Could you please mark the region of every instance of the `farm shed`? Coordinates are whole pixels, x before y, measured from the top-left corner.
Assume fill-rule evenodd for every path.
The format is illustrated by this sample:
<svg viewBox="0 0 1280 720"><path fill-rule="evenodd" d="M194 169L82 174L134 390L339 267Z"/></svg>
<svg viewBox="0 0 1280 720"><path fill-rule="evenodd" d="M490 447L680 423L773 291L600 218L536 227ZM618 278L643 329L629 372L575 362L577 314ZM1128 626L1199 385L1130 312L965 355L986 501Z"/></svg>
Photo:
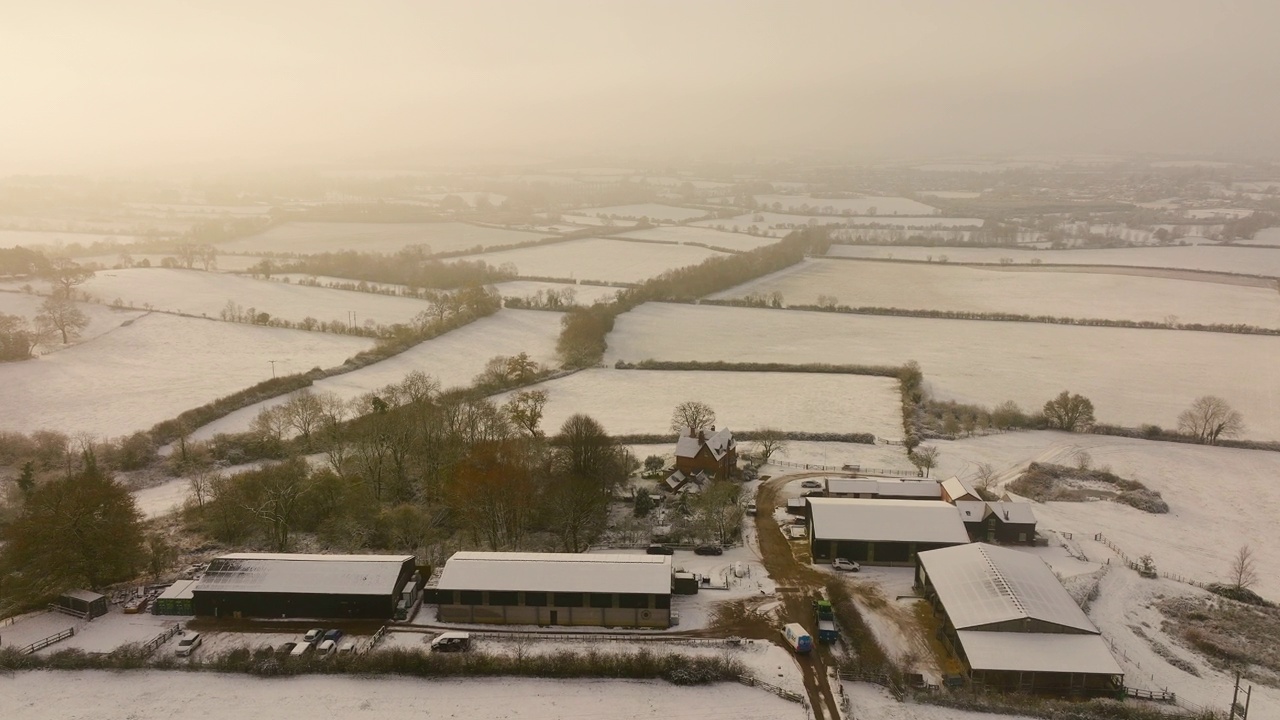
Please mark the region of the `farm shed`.
<svg viewBox="0 0 1280 720"><path fill-rule="evenodd" d="M879 480L860 478L851 479L843 478L829 478L825 480L825 497L873 499L911 499L936 500L942 497L942 492L938 483L931 480Z"/></svg>
<svg viewBox="0 0 1280 720"><path fill-rule="evenodd" d="M924 552L917 557L916 584L942 618L944 642L967 667L974 686L981 689L1075 696L1114 696L1123 691L1123 674L1097 629L1061 585L1056 576L1040 558L1021 551L979 543Z"/></svg>
<svg viewBox="0 0 1280 720"><path fill-rule="evenodd" d="M809 498L810 511L808 521L811 554L815 562L827 562L838 557L872 565L911 565L917 553L969 542L969 537L954 507L938 500Z"/></svg>
<svg viewBox="0 0 1280 720"><path fill-rule="evenodd" d="M152 608L153 614L162 615L180 615L185 616L194 615L193 604L193 594L192 590L199 581L195 580L179 580L166 589L157 599Z"/></svg>
<svg viewBox="0 0 1280 720"><path fill-rule="evenodd" d="M947 502L957 504L968 501L982 501L981 497L969 482L961 479L955 475L941 483L942 499Z"/></svg>
<svg viewBox="0 0 1280 720"><path fill-rule="evenodd" d="M58 610L81 618L90 619L107 614L108 610L108 602L106 596L87 590L70 590L59 596L54 604Z"/></svg>
<svg viewBox="0 0 1280 720"><path fill-rule="evenodd" d="M194 615L228 618L340 618L389 619L393 617L405 586L416 578L417 570L413 556L240 553L222 556L211 561L205 575L192 589Z"/></svg>
<svg viewBox="0 0 1280 720"><path fill-rule="evenodd" d="M672 564L670 556L601 554L487 552L457 552L445 564L431 597L438 605L438 618L441 622L667 628L671 625Z"/></svg>

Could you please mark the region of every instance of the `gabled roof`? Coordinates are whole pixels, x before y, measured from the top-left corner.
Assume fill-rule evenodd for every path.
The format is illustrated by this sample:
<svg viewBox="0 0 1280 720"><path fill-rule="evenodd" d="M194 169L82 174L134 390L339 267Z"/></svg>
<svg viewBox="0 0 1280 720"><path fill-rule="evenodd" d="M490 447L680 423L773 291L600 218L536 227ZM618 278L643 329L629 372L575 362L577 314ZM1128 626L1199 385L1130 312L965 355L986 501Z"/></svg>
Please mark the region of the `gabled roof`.
<svg viewBox="0 0 1280 720"><path fill-rule="evenodd" d="M393 593L404 564L413 561L413 555L344 555L237 553L222 556L212 560L202 579L191 588L192 592L232 592L373 595L389 595Z"/></svg>
<svg viewBox="0 0 1280 720"><path fill-rule="evenodd" d="M922 498L941 498L940 484L930 480L878 480L876 484L876 492L881 497Z"/></svg>
<svg viewBox="0 0 1280 720"><path fill-rule="evenodd" d="M969 536L952 505L934 500L852 499L848 498L809 498L811 520L815 539L891 542L953 543L969 543Z"/></svg>
<svg viewBox="0 0 1280 720"><path fill-rule="evenodd" d="M1015 524L1035 524L1037 521L1030 503L1022 502L997 501L988 503L992 513L1003 522Z"/></svg>
<svg viewBox="0 0 1280 720"><path fill-rule="evenodd" d="M1122 675L1123 671L1112 656L1105 640L1100 635L1090 635L1055 633L1027 633L960 630L957 634L971 668L977 670L1072 673Z"/></svg>
<svg viewBox="0 0 1280 720"><path fill-rule="evenodd" d="M439 590L463 590L669 594L671 590L671 557L658 555L488 552L456 552L446 563L437 585Z"/></svg>
<svg viewBox="0 0 1280 720"><path fill-rule="evenodd" d="M1098 634L1096 628L1067 592L1047 565L1036 555L982 543L925 551L918 555L919 562L924 568L952 624L957 630L980 629L993 624L1022 619L1031 619L1085 633Z"/></svg>
<svg viewBox="0 0 1280 720"><path fill-rule="evenodd" d="M986 502L980 501L962 501L954 502L954 504L963 522L970 523L979 522L985 519L990 510L989 506Z"/></svg>
<svg viewBox="0 0 1280 720"><path fill-rule="evenodd" d="M826 483L828 492L834 494L842 494L846 495L874 493L878 492L877 485L877 481L865 479L843 478L827 478Z"/></svg>
<svg viewBox="0 0 1280 720"><path fill-rule="evenodd" d="M702 447L701 441L696 437L690 437L687 433L681 435L678 439L675 453L676 457L684 457L691 458L696 456Z"/></svg>
<svg viewBox="0 0 1280 720"><path fill-rule="evenodd" d="M976 491L968 481L963 480L956 476L952 477L942 482L941 485L947 496L954 501L958 499L968 497L976 500L981 498Z"/></svg>
<svg viewBox="0 0 1280 720"><path fill-rule="evenodd" d="M711 451L716 460L721 460L728 452L737 446L730 431L727 427L715 432L707 438L706 445Z"/></svg>

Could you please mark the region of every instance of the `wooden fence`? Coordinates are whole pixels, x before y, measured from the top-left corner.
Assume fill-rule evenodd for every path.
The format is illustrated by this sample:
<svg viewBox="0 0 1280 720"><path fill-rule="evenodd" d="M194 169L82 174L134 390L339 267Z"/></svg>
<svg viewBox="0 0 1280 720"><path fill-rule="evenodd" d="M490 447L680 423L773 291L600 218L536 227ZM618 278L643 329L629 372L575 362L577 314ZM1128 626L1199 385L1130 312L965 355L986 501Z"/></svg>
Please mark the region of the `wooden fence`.
<svg viewBox="0 0 1280 720"><path fill-rule="evenodd" d="M35 642L18 650L19 654L26 655L32 654L42 649L75 635L75 628L73 627Z"/></svg>
<svg viewBox="0 0 1280 720"><path fill-rule="evenodd" d="M757 687L784 699L801 704L805 704L805 696L798 694L784 689L780 687L758 679L749 675L740 675L736 677L740 683L752 687Z"/></svg>
<svg viewBox="0 0 1280 720"><path fill-rule="evenodd" d="M1127 696L1132 698L1173 704L1177 704L1176 694L1167 690L1155 691L1138 688L1126 687L1125 690Z"/></svg>
<svg viewBox="0 0 1280 720"><path fill-rule="evenodd" d="M153 654L157 649L171 638L182 631L182 627L181 623L176 623L164 631L142 645L141 650L145 657Z"/></svg>
<svg viewBox="0 0 1280 720"><path fill-rule="evenodd" d="M837 673L840 680L859 682L867 682L883 686L900 702L905 698L906 690L904 686L887 673L879 672L871 672L862 670L854 671L841 670Z"/></svg>

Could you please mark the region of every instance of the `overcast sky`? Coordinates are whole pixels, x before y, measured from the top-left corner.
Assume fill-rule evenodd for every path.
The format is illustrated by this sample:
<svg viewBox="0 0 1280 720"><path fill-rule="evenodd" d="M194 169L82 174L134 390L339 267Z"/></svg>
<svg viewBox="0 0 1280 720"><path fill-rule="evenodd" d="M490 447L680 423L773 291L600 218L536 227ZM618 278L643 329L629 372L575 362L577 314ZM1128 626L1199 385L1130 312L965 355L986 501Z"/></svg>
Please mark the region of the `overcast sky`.
<svg viewBox="0 0 1280 720"><path fill-rule="evenodd" d="M832 150L845 157L1046 152L1280 153L1280 2L1086 1L813 2L596 0L589 2L514 0L507 2L333 2L280 0L177 2L0 0L0 172L42 172L206 163L261 166L282 163L452 162L579 153L775 156L801 150Z"/></svg>

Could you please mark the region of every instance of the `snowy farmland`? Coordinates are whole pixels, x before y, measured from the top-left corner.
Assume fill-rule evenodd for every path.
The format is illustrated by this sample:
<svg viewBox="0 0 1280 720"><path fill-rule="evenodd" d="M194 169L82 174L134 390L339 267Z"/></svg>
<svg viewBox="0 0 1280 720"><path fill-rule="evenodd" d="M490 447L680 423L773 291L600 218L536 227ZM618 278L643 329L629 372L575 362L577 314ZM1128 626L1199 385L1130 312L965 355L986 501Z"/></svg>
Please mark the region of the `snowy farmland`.
<svg viewBox="0 0 1280 720"><path fill-rule="evenodd" d="M982 263L999 264L1002 258L1011 259L1014 264L1027 264L1037 261L1045 264L1106 265L1194 270L1280 277L1280 252L1265 248L1198 245L1159 247L1069 250L1030 250L999 248L831 245L828 256L877 259L891 259L926 262L930 257L937 258L945 254L951 263Z"/></svg>
<svg viewBox="0 0 1280 720"><path fill-rule="evenodd" d="M454 260L483 261L494 266L512 263L521 276L563 278L609 282L623 282L638 283L671 269L697 264L710 257L723 257L723 253L696 246L676 246L591 238L497 252L466 256Z"/></svg>
<svg viewBox="0 0 1280 720"><path fill-rule="evenodd" d="M689 716L691 708L701 708L695 716L712 719L769 720L806 717L803 706L736 683L693 687L674 686L660 681L589 680L503 678L435 680L397 677L308 676L276 679L206 673L143 671L119 673L87 671L83 672L23 672L2 680L7 720L102 717L103 708L116 708L120 716L140 720L158 720L184 716L213 720L240 720L246 717L269 717L279 720L310 720L323 714L332 717L368 717L499 718L507 720L551 720L575 718L630 720L641 717L681 718Z"/></svg>
<svg viewBox="0 0 1280 720"><path fill-rule="evenodd" d="M1148 423L1175 428L1177 415L1199 396L1213 393L1226 399L1244 414L1247 438L1280 439L1280 417L1273 411L1280 401L1280 375L1274 372L1273 359L1280 351L1280 337L1039 324L846 315L830 313L649 303L619 317L609 338L605 363L650 359L752 362L898 364L914 359L920 363L931 390L940 398L991 405L1010 399L1033 411L1065 388L1093 399L1099 421L1134 426Z"/></svg>
<svg viewBox="0 0 1280 720"><path fill-rule="evenodd" d="M427 245L433 253L466 250L477 247L493 247L537 240L545 236L538 234L452 222L444 223L352 223L330 222L288 222L259 234L218 244L219 250L229 252L313 254L348 250L393 254L408 246Z"/></svg>
<svg viewBox="0 0 1280 720"><path fill-rule="evenodd" d="M80 333L80 337L71 343L82 343L110 331L131 320L141 316L144 311L118 310L90 303L77 303L77 307L84 313L89 323ZM40 307L46 298L39 296L7 291L0 293L0 314L16 315L32 321L40 312ZM45 353L53 352L63 348L59 337L47 344L39 347L38 352Z"/></svg>
<svg viewBox="0 0 1280 720"><path fill-rule="evenodd" d="M109 235L94 233L65 232L30 230L0 230L0 250L20 246L30 249L42 248L61 249L76 245L87 247L99 242L126 245L135 242L140 238L127 235Z"/></svg>
<svg viewBox="0 0 1280 720"><path fill-rule="evenodd" d="M708 403L716 412L718 425L740 431L771 428L789 431L845 433L872 433L881 438L899 438L902 434L902 420L896 380L888 378L834 374L817 374L589 369L535 386L549 393L543 421L543 429L551 435L570 416L579 412L595 418L612 434L640 434L668 432L672 410L683 401L696 400Z"/></svg>
<svg viewBox="0 0 1280 720"><path fill-rule="evenodd" d="M652 221L662 221L675 223L705 217L709 213L704 210L686 208L654 203L644 203L631 205L585 208L575 210L573 214L590 217L615 217L627 219L647 218Z"/></svg>
<svg viewBox="0 0 1280 720"><path fill-rule="evenodd" d="M503 309L494 315L481 319L433 339L425 341L398 355L349 373L329 377L315 382L311 389L314 393L332 392L344 399L351 399L401 381L412 371L422 371L438 380L444 388L469 385L493 356L513 356L526 351L535 361L548 365L555 363L555 346L560 326L561 313L545 311ZM261 410L288 401L287 394L244 408L199 429L192 435L197 439L207 439L218 433L240 432L247 430Z"/></svg>
<svg viewBox="0 0 1280 720"><path fill-rule="evenodd" d="M716 298L742 298L749 294L781 292L785 304L816 304L820 294L834 297L842 305L976 312L997 312L1140 321L1163 321L1173 315L1181 323L1239 323L1272 328L1280 327L1280 295L1273 289L1177 279L1100 273L1040 271L1015 271L939 264L864 262L813 259L712 296Z"/></svg>
<svg viewBox="0 0 1280 720"><path fill-rule="evenodd" d="M373 344L370 339L251 326L153 313L84 343L32 361L0 364L0 430L28 432L44 428L71 434L85 432L104 437L115 437L142 430L194 407L272 377L271 359L279 375L302 372L314 367L332 367Z"/></svg>
<svg viewBox="0 0 1280 720"><path fill-rule="evenodd" d="M418 313L428 310L429 304L417 299L253 279L242 276L193 270L150 268L99 271L82 289L101 302L136 307L151 307L166 311L217 318L230 300L244 309L252 308L275 317L297 322L309 317L346 324L353 311L358 324L378 324L409 323Z"/></svg>
<svg viewBox="0 0 1280 720"><path fill-rule="evenodd" d="M603 301L612 301L620 288L600 285L557 283L537 281L511 281L496 284L492 286L502 297L534 298L540 291L544 294L553 291L561 294L566 290L573 290L574 304L589 305Z"/></svg>
<svg viewBox="0 0 1280 720"><path fill-rule="evenodd" d="M868 215L932 215L938 212L937 208L907 198L899 197L867 196L856 198L816 198L806 195L774 195L756 195L755 200L760 208L770 208L776 211L784 211L804 213Z"/></svg>
<svg viewBox="0 0 1280 720"><path fill-rule="evenodd" d="M777 238L750 235L743 233L725 232L699 226L660 226L647 229L628 232L614 237L623 238L631 238L681 243L698 243L714 247L719 247L742 251L747 251L778 242Z"/></svg>

